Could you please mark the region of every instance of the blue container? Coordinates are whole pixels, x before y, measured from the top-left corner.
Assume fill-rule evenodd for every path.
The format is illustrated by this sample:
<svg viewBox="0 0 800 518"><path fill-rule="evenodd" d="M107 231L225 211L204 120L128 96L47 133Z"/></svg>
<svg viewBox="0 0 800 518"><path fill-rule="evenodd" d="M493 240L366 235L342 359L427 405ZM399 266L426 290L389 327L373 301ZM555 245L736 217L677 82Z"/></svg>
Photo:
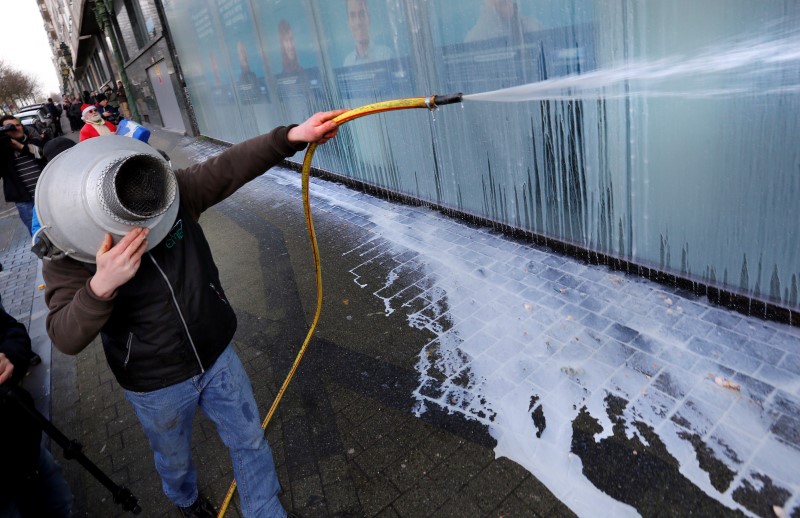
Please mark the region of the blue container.
<svg viewBox="0 0 800 518"><path fill-rule="evenodd" d="M120 121L117 127L116 134L118 135L131 137L147 143L151 134L150 130L143 126L133 121L126 119Z"/></svg>

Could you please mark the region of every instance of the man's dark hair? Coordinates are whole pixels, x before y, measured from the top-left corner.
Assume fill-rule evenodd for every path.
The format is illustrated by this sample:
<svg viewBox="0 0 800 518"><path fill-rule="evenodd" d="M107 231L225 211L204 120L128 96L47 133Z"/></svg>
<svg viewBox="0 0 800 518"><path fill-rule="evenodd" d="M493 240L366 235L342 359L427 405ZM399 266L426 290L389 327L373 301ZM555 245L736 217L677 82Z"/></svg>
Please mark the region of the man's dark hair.
<svg viewBox="0 0 800 518"><path fill-rule="evenodd" d="M96 102L98 102L99 103L104 100L107 100L107 98L104 94L100 93L99 93L95 96Z"/></svg>
<svg viewBox="0 0 800 518"><path fill-rule="evenodd" d="M42 152L48 162L50 161L62 152L76 145L75 142L66 137L61 136L50 140L43 146Z"/></svg>
<svg viewBox="0 0 800 518"><path fill-rule="evenodd" d="M3 115L0 119L0 126L5 125L6 122L10 120L17 120L17 118L13 115Z"/></svg>
<svg viewBox="0 0 800 518"><path fill-rule="evenodd" d="M51 102L52 104L53 100L52 98L48 98L47 100L50 104Z"/></svg>

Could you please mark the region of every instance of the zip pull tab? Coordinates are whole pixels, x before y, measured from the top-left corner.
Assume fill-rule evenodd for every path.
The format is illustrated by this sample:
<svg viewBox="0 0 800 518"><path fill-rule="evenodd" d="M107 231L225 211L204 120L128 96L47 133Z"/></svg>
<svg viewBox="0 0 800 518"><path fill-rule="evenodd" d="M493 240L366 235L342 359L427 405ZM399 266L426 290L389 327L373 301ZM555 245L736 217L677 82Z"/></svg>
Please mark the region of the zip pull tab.
<svg viewBox="0 0 800 518"><path fill-rule="evenodd" d="M221 301L227 305L229 305L228 301L224 298L216 287L213 283L209 283L209 285L212 289L218 296Z"/></svg>
<svg viewBox="0 0 800 518"><path fill-rule="evenodd" d="M130 359L132 346L133 333L129 331L129 334L127 342L127 350L126 357L124 361L124 367L126 370Z"/></svg>

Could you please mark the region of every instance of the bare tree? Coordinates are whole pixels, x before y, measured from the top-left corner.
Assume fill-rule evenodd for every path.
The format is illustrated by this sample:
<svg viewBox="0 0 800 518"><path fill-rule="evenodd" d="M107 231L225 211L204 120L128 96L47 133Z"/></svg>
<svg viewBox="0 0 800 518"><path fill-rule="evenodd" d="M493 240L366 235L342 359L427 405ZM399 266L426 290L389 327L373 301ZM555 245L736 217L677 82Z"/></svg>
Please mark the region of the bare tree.
<svg viewBox="0 0 800 518"><path fill-rule="evenodd" d="M12 67L1 60L0 61L0 101L7 103L10 101L15 104L22 102L29 102L35 100L37 96L41 96L41 87L33 77Z"/></svg>

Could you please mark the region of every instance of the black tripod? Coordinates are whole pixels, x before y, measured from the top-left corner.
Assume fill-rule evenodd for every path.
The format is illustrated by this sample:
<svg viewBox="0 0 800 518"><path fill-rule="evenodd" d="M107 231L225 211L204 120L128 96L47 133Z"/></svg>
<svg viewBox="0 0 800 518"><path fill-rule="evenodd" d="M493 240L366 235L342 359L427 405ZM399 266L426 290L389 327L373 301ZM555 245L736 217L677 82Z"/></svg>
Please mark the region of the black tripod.
<svg viewBox="0 0 800 518"><path fill-rule="evenodd" d="M126 487L117 485L101 470L83 454L81 443L69 439L46 418L32 406L27 404L20 396L16 387L10 387L0 386L0 399L6 399L15 403L29 415L39 426L43 431L62 447L65 459L74 459L111 492L115 503L122 506L124 510L129 511L136 515L141 514L141 508L138 504L138 500Z"/></svg>

